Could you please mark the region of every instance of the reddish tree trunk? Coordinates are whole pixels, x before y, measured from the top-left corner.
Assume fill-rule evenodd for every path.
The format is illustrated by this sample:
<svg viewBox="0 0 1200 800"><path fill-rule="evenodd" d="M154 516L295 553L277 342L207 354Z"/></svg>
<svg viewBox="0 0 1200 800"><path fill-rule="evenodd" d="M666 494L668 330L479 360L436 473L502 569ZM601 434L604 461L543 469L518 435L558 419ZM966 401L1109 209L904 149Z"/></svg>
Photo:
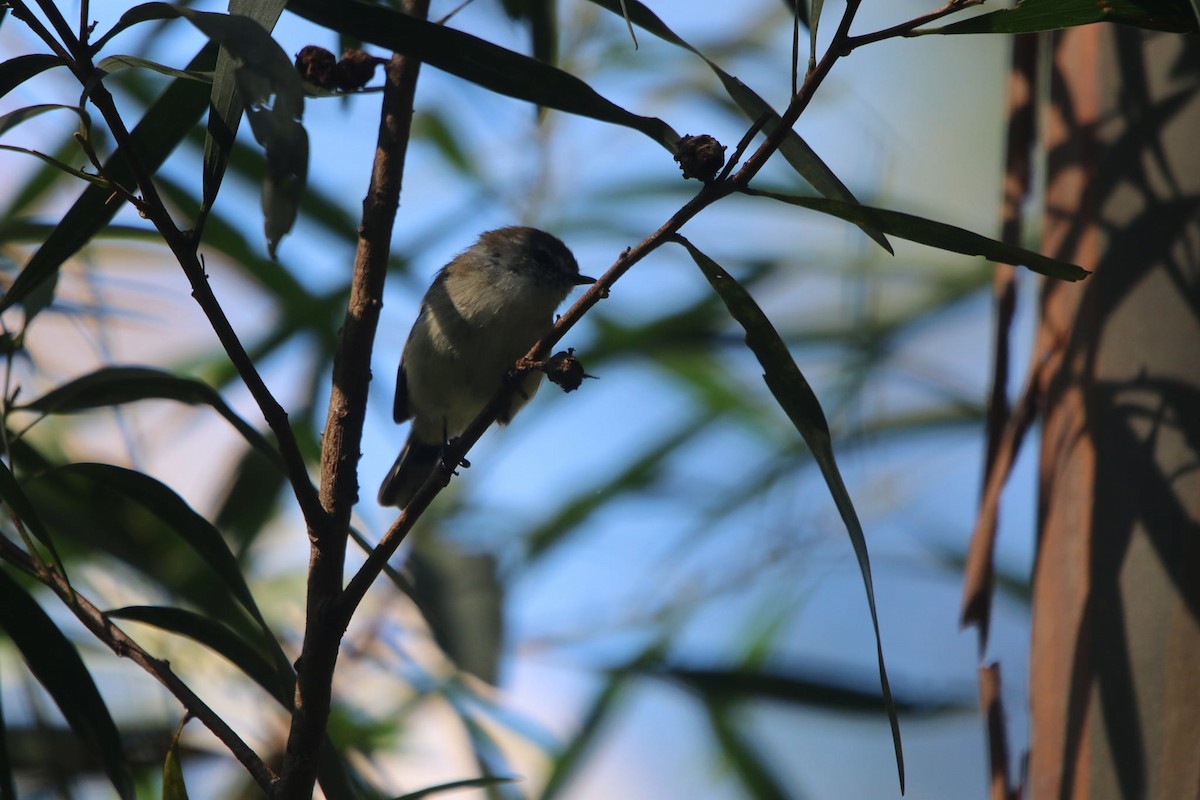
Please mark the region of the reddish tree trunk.
<svg viewBox="0 0 1200 800"><path fill-rule="evenodd" d="M1113 25L1073 29L1055 36L1050 116L1047 121L1048 178L1045 251L1096 271L1082 284L1046 283L1036 357L1047 359L1041 387L1044 406L1040 471L1039 538L1034 586L1031 679L1032 725L1029 788L1031 798L1200 798L1200 90L1200 47L1194 37L1150 34Z"/></svg>

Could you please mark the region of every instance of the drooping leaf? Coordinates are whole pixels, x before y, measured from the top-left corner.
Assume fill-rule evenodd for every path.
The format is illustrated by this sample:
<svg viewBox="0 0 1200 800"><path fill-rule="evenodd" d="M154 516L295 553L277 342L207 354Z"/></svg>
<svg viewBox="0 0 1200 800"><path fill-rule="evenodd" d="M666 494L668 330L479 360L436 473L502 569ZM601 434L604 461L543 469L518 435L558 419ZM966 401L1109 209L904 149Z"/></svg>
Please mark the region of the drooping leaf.
<svg viewBox="0 0 1200 800"><path fill-rule="evenodd" d="M0 98L33 77L55 66L60 66L64 63L56 56L47 54L28 54L19 56L0 62Z"/></svg>
<svg viewBox="0 0 1200 800"><path fill-rule="evenodd" d="M177 732L168 750L164 759L162 783L162 800L188 800L188 794L182 770L181 758L179 750L179 737Z"/></svg>
<svg viewBox="0 0 1200 800"><path fill-rule="evenodd" d="M257 430L238 415L215 390L201 381L180 377L158 369L132 366L112 366L102 368L56 388L17 408L47 414L71 413L146 400L162 399L193 405L208 405L228 421L246 440L249 444L275 464L281 463L278 451Z"/></svg>
<svg viewBox="0 0 1200 800"><path fill-rule="evenodd" d="M1083 279L1090 273L1084 268L1013 245L1008 244L950 225L904 213L860 205L853 205L826 198L809 197L761 190L747 189L745 194L770 198L830 215L858 224L868 223L894 236L940 249L972 256L983 256L991 261L1022 266L1049 277L1072 281Z"/></svg>
<svg viewBox="0 0 1200 800"><path fill-rule="evenodd" d="M680 136L661 119L635 115L604 98L579 78L539 61L454 29L415 18L383 6L352 0L331 4L315 0L291 0L286 9L317 24L390 50L416 56L426 63L495 92L542 106L639 130L674 154Z"/></svg>
<svg viewBox="0 0 1200 800"><path fill-rule="evenodd" d="M11 639L32 673L52 698L73 731L97 757L114 788L123 800L134 800L135 794L118 730L88 670L76 649L33 598L4 569L0 567L0 625Z"/></svg>
<svg viewBox="0 0 1200 800"><path fill-rule="evenodd" d="M156 579L170 582L172 591L186 592L187 599L210 613L222 614L225 622L236 623L238 618L229 615L231 599L265 630L265 624L241 573L240 566L217 529L195 511L175 492L150 476L128 469L100 463L75 463L52 469L29 482L29 489L39 488L43 491L54 485L68 491L95 519L91 526L104 531L103 546ZM179 558L183 552L199 557L199 563L172 563L170 573L161 561L163 557ZM69 513L66 503L59 500L55 513Z"/></svg>
<svg viewBox="0 0 1200 800"><path fill-rule="evenodd" d="M884 703L891 725L901 792L905 783L903 755L897 714L887 676L867 548L862 527L835 460L829 427L816 395L792 358L785 344L774 327L749 294L720 266L682 237L677 237L745 332L745 343L762 365L767 386L804 440L817 463L849 535L861 572L876 642L880 680Z"/></svg>
<svg viewBox="0 0 1200 800"><path fill-rule="evenodd" d="M201 214L197 229L202 227L216 198L228 164L241 118L243 99L239 93L236 75L238 66L236 58L227 47L222 49L218 56L213 86L203 154L203 189ZM285 4L284 0L230 0L229 13L245 16L255 21L268 33L273 30Z"/></svg>
<svg viewBox="0 0 1200 800"><path fill-rule="evenodd" d="M731 98L752 123L765 118L763 129L768 134L782 123L780 115L761 97L736 77L728 73L675 33L656 15L638 0L590 0L595 4L615 13L624 14L626 6L632 22L662 39L695 54L714 72ZM800 135L789 129L778 150L797 173L825 197L857 205L857 199ZM883 234L869 224L860 224L869 237L890 253L892 249Z"/></svg>
<svg viewBox="0 0 1200 800"><path fill-rule="evenodd" d="M1106 0L1100 3L1093 0L1020 0L1015 8L1002 9L963 20L938 28L920 31L924 33L953 34L988 33L1012 34L1053 30L1102 22L1111 22L1158 30L1181 33L1196 33L1198 29L1198 12L1185 0Z"/></svg>
<svg viewBox="0 0 1200 800"><path fill-rule="evenodd" d="M86 124L87 116L78 106L59 104L38 104L17 109L13 111L0 116L0 135L26 121L49 111L58 110L69 110L81 118Z"/></svg>

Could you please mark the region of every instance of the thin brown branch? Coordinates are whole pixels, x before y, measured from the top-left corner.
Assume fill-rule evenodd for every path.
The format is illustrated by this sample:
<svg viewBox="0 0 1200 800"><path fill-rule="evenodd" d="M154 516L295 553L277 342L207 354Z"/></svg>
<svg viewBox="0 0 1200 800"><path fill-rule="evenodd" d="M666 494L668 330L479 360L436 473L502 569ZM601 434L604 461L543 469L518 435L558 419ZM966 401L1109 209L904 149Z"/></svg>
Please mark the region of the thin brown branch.
<svg viewBox="0 0 1200 800"><path fill-rule="evenodd" d="M394 53L387 64L376 150L369 188L364 203L348 305L333 363L332 390L322 442L320 501L329 522L311 535L306 627L299 663L293 716L280 779L272 798L308 798L311 794L332 700L331 690L339 647L350 618L338 616L351 511L358 499L358 465L371 376L370 361L380 313L392 235L401 190L420 61ZM405 12L423 19L428 13L428 0L414 0L406 5Z"/></svg>
<svg viewBox="0 0 1200 800"><path fill-rule="evenodd" d="M946 5L934 11L891 27L867 34L848 38L846 42L847 48L846 53L863 46L887 39L918 36L926 33L917 29L922 26L967 8L983 4L984 0L950 0Z"/></svg>
<svg viewBox="0 0 1200 800"><path fill-rule="evenodd" d="M188 713L203 723L232 753L264 791L268 791L276 779L273 772L245 741L177 675L172 671L168 662L151 655L93 604L76 590L56 568L39 563L6 538L0 536L0 557L35 577L55 593L92 635L119 657L128 658L151 675L178 700Z"/></svg>

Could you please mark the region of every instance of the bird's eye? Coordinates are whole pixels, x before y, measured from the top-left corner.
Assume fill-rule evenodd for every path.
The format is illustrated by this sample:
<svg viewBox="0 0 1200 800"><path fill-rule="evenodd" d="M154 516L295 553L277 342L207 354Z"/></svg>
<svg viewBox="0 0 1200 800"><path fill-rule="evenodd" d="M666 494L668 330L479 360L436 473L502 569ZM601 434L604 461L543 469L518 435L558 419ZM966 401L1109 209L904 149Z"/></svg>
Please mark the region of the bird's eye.
<svg viewBox="0 0 1200 800"><path fill-rule="evenodd" d="M531 255L537 265L542 269L546 271L551 271L555 269L555 259L548 251L541 249L535 249Z"/></svg>

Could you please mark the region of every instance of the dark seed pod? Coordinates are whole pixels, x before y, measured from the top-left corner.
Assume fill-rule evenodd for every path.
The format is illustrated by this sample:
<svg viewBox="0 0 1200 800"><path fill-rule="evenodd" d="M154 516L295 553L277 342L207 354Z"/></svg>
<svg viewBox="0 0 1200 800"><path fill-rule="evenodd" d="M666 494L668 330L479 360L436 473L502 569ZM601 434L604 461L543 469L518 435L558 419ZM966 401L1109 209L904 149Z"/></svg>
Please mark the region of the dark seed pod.
<svg viewBox="0 0 1200 800"><path fill-rule="evenodd" d="M581 361L575 357L573 349L563 352L559 352L547 360L544 369L550 381L562 388L564 392L570 392L579 388L584 378L593 377L586 374Z"/></svg>
<svg viewBox="0 0 1200 800"><path fill-rule="evenodd" d="M678 152L673 159L680 164L684 179L695 178L707 183L715 178L724 164L726 147L720 144L714 137L707 135L685 135L679 142Z"/></svg>
<svg viewBox="0 0 1200 800"><path fill-rule="evenodd" d="M342 59L334 66L333 75L337 88L343 91L354 91L362 88L373 78L376 67L382 60L361 50L355 49L347 49L343 54Z"/></svg>
<svg viewBox="0 0 1200 800"><path fill-rule="evenodd" d="M295 66L302 79L320 88L330 90L335 88L334 71L338 62L332 52L315 45L307 45L295 56Z"/></svg>

